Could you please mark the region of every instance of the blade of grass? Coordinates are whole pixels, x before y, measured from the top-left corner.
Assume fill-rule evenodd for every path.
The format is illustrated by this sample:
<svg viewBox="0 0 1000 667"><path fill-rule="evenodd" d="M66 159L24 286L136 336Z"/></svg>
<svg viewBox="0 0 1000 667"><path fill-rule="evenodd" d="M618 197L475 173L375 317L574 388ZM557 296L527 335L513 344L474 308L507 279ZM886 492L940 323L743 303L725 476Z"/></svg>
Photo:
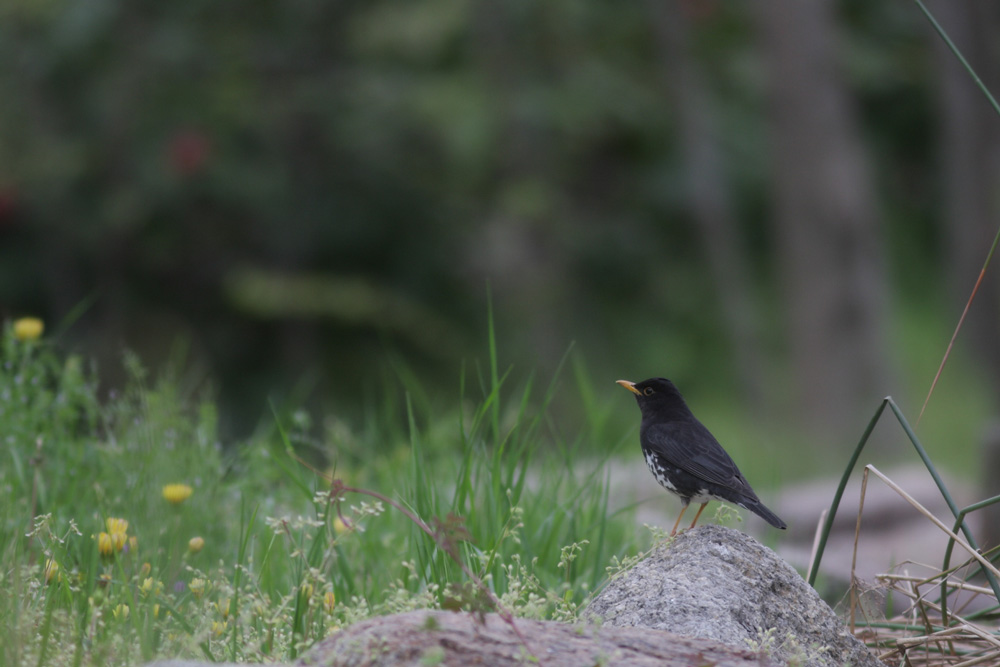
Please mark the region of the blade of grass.
<svg viewBox="0 0 1000 667"><path fill-rule="evenodd" d="M891 399L887 396L882 401L869 422L850 459L843 473L834 496L820 535L819 541L814 551L815 555L808 572L807 581L811 586L815 586L818 570L837 511L850 477L853 472L858 460L886 406Z"/></svg>
<svg viewBox="0 0 1000 667"><path fill-rule="evenodd" d="M354 579L354 573L351 567L346 553L339 544L335 544L334 549L337 557L333 560L337 563L348 598L358 594Z"/></svg>
<svg viewBox="0 0 1000 667"><path fill-rule="evenodd" d="M459 378L459 401L458 418L459 438L462 448L463 456L458 475L452 502L452 510L462 515L466 514L466 508L471 506L471 500L474 496L471 479L472 467L472 453L474 446L470 431L466 431L465 412L464 406L466 399L466 370L465 363L463 359L461 366Z"/></svg>
<svg viewBox="0 0 1000 667"><path fill-rule="evenodd" d="M1000 115L1000 105L974 70L965 58L960 51L921 0L914 0L936 31L969 74L996 112Z"/></svg>
<svg viewBox="0 0 1000 667"><path fill-rule="evenodd" d="M1000 495L993 497L973 504L961 509L955 520L955 524L951 531L956 533L964 523L965 517L970 513L994 504L1000 501ZM945 551L942 571L949 572L952 553L956 541L949 539ZM946 589L947 581L943 580L941 586L941 595L942 617L946 619L947 591Z"/></svg>
<svg viewBox="0 0 1000 667"><path fill-rule="evenodd" d="M600 500L598 506L601 510L600 515L603 519L598 522L598 535L593 547L596 552L596 557L599 562L605 560L604 551L606 543L610 497L610 468L605 467L604 482L600 487ZM589 588L593 589L597 587L599 583L599 572L595 567Z"/></svg>
<svg viewBox="0 0 1000 667"><path fill-rule="evenodd" d="M240 534L243 535L237 557L237 561L235 569L233 588L233 598L230 605L229 612L235 619L239 606L242 583L242 576L246 560L246 556L255 521L260 505L256 505L248 521L245 512L245 499L241 498L241 508L240 515L241 519ZM240 624L234 622L230 646L230 660L234 662L237 660L237 647L238 633Z"/></svg>
<svg viewBox="0 0 1000 667"><path fill-rule="evenodd" d="M488 330L489 365L491 393L498 392L500 383L498 371L498 361L491 290L487 283L487 308ZM491 424L493 433L493 443L500 443L500 414L499 401L493 403Z"/></svg>
<svg viewBox="0 0 1000 667"><path fill-rule="evenodd" d="M927 453L901 411L892 399L888 398L888 404L908 438L924 464L953 515L957 518L959 510L947 487ZM975 541L968 526L963 521L962 530L968 540L974 545Z"/></svg>
<svg viewBox="0 0 1000 667"><path fill-rule="evenodd" d="M866 466L862 479L860 499L854 538L851 569L849 627L852 634L856 634L855 621L858 603L857 588L856 582L857 550L860 534L863 511L866 494L868 478L868 469Z"/></svg>
<svg viewBox="0 0 1000 667"><path fill-rule="evenodd" d="M1000 229L998 229L984 264L981 269L975 284L947 346L943 357L936 372L915 423L919 425L938 381L949 358L953 347L974 299L982 283L985 274L1000 240Z"/></svg>
<svg viewBox="0 0 1000 667"><path fill-rule="evenodd" d="M56 596L53 590L50 595L46 596L46 606L43 624L41 631L41 645L38 656L37 667L41 667L46 664L46 656L51 635L52 629L52 618L55 607Z"/></svg>
<svg viewBox="0 0 1000 667"><path fill-rule="evenodd" d="M935 375L916 421L918 426L939 378L948 359L955 341L978 290L1000 240L1000 229L998 229L979 275L946 349L944 356ZM996 113L1000 116L1000 105L954 43L946 32L921 0L914 0L935 30L961 64L984 95Z"/></svg>
<svg viewBox="0 0 1000 667"><path fill-rule="evenodd" d="M276 455L272 459L276 464L294 485L301 490L306 497L311 499L313 495L312 490L308 484L298 475L295 468L287 463L284 457ZM271 409L275 426L278 430L279 436L284 447L284 452L291 460L296 461L298 460L293 447L287 433L282 424L277 408L272 401L269 400L269 405Z"/></svg>
<svg viewBox="0 0 1000 667"><path fill-rule="evenodd" d="M54 329L50 337L54 339L59 339L71 328L73 324L83 316L97 301L100 295L99 291L94 291L76 303L62 318Z"/></svg>
<svg viewBox="0 0 1000 667"><path fill-rule="evenodd" d="M926 451L898 407L891 399L888 399L889 405L913 446L931 475L939 491L946 502L954 518L959 521L960 515L960 510L951 495ZM969 526L963 517L959 522L961 530L967 541L974 549L979 550L979 546ZM997 598L1000 599L1000 582L995 574L987 569L984 573Z"/></svg>

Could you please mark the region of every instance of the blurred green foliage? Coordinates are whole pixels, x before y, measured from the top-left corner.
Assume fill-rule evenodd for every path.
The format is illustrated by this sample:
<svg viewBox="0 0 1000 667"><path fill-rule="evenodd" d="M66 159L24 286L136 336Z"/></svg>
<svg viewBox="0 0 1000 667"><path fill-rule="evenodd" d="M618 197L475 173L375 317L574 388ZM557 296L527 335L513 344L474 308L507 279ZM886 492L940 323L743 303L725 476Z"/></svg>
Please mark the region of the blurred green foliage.
<svg viewBox="0 0 1000 667"><path fill-rule="evenodd" d="M481 348L487 283L492 286L499 333L526 368L552 366L575 339L603 373L669 373L689 387L726 378L729 352L700 238L687 208L670 97L678 93L657 50L645 4L557 0L541 3L459 0L142 3L102 0L84 3L15 0L0 8L0 225L0 315L37 314L58 322L82 302L94 304L70 330L70 341L117 363L123 342L150 360L163 359L178 337L189 341L189 355L220 385L225 413L240 404L244 421L260 414L267 391L299 381L324 397L351 400L393 355L453 388L459 361ZM925 29L914 12L886 3L843 2L844 61L870 133L903 284L914 262L934 259L931 105ZM678 3L694 27L692 46L718 111L720 138L741 235L749 249L762 312L771 312L775 277L766 212L766 145L762 126L762 75L747 9L738 3Z"/></svg>

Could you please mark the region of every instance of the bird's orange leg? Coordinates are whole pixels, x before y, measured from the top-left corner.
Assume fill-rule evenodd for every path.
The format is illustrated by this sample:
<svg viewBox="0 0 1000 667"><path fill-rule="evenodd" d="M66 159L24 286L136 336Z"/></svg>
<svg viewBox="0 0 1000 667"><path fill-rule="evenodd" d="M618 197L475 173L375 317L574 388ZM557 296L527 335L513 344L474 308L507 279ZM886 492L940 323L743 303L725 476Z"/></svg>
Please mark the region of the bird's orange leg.
<svg viewBox="0 0 1000 667"><path fill-rule="evenodd" d="M670 533L671 537L672 536L676 535L678 525L680 524L681 519L685 513L689 505L685 504L682 506L682 510L677 519Z"/></svg>
<svg viewBox="0 0 1000 667"><path fill-rule="evenodd" d="M707 505L707 501L706 503L702 503L700 507L695 516L694 520L690 526L688 530L693 529L695 526L701 514Z"/></svg>

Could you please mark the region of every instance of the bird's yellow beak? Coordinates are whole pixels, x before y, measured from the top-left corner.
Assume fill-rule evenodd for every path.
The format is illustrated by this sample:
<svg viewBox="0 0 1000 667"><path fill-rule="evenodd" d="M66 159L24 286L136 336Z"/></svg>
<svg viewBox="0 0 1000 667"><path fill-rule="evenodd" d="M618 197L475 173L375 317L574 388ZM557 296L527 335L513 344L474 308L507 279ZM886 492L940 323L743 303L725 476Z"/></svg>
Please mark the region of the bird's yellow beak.
<svg viewBox="0 0 1000 667"><path fill-rule="evenodd" d="M624 380L618 380L617 383L618 384L624 387L624 388L637 395L641 393L635 386L635 383L630 381Z"/></svg>

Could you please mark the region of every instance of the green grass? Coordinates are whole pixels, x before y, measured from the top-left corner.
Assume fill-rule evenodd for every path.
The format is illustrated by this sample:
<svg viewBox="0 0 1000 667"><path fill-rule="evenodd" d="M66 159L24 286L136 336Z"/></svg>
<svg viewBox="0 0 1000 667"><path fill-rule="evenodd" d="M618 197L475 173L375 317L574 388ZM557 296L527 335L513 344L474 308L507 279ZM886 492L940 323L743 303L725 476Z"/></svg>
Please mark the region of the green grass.
<svg viewBox="0 0 1000 667"><path fill-rule="evenodd" d="M613 567L649 544L650 536L635 528L632 512L609 514L604 458L591 456L581 465L576 454L582 447L593 453L608 418L597 405L577 433L562 433L549 414L551 399L567 386L529 378L516 386L499 366L493 342L487 367L463 373L461 404L448 414L431 414L421 388L404 372L359 428L328 416L319 420L300 410L276 410L267 427L245 442L221 446L216 437L216 411L211 400L182 395L170 374L152 381L135 357L126 355L129 385L98 400L97 375L80 357L62 357L45 341L18 341L8 325L0 338L0 416L4 441L0 480L6 501L0 506L0 663L6 665L134 665L159 657L246 661L290 660L336 629L368 616L427 606L481 607L485 598L448 554L449 546L503 607L518 616L570 619ZM380 493L438 531L437 541L426 535L404 512L361 493L330 494L331 481ZM163 486L176 483L191 486L192 496L175 504L164 499ZM127 532L116 540L107 524L109 517L128 521ZM574 392L595 395L577 368ZM189 545L196 536L204 541L200 550Z"/></svg>
<svg viewBox="0 0 1000 667"><path fill-rule="evenodd" d="M500 366L493 339L485 365L464 368L457 378L461 399L443 410L411 372L396 358L385 375L376 399L369 401L365 418L350 424L335 413L313 415L293 405L274 406L258 432L244 442L219 443L216 410L210 397L190 396L171 372L151 379L134 354L123 357L130 379L124 387L98 396L98 376L82 357L62 355L47 341L18 341L9 325L0 332L0 665L137 665L159 657L234 661L289 661L335 630L370 616L424 607L492 608L496 603L516 616L571 620L613 569L628 566L659 534L637 528L633 508L612 512L606 475L610 458L638 457L638 414L630 397L608 379L593 379L579 356L571 355L554 380L519 379ZM803 455L803 442L811 442L744 413L731 400L698 401L697 408L761 492L778 485L816 457ZM966 361L957 355L940 385L924 422L924 442L933 451L939 434L950 433L949 456L940 457L962 473L973 457L955 458L958 440L972 450L970 433L984 409L952 378L970 377ZM936 337L921 322L907 319L908 329L925 335L901 339L900 355L923 360ZM163 486L189 485L193 495L175 505L164 499ZM108 530L109 517L128 521L127 532L116 542ZM663 504L669 516L679 505L665 494L651 501ZM831 452L829 463L839 470L847 456ZM949 428L938 419L952 414L960 423ZM385 497L330 489L367 490ZM191 548L191 538L201 538L203 547ZM487 594L469 582L482 580ZM902 445L890 451L906 458Z"/></svg>

